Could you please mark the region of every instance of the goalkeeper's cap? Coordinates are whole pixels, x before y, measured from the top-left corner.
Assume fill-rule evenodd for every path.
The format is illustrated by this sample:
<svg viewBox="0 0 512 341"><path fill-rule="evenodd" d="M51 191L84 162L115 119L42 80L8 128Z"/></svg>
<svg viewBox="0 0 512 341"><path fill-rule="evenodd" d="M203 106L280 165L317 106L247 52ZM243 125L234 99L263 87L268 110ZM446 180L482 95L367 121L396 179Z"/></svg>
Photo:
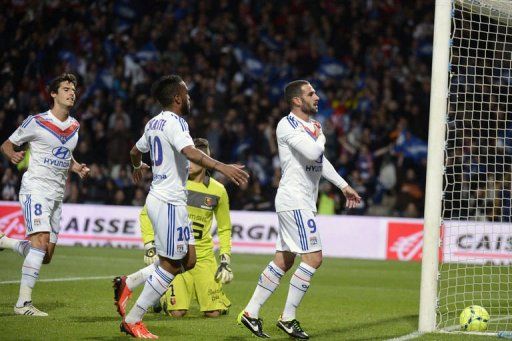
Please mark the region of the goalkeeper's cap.
<svg viewBox="0 0 512 341"><path fill-rule="evenodd" d="M210 152L209 143L207 139L203 138L194 138L193 140L195 147L210 156Z"/></svg>

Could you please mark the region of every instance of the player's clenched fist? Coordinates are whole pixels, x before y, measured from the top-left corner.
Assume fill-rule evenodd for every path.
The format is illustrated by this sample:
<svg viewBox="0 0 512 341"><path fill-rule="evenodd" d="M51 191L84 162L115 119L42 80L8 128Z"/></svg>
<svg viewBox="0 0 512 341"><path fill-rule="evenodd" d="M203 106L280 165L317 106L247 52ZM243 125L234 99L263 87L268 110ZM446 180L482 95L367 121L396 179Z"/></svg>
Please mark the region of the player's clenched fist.
<svg viewBox="0 0 512 341"><path fill-rule="evenodd" d="M16 152L12 153L10 161L15 165L19 163L23 160L25 155L25 151L19 151L21 152Z"/></svg>
<svg viewBox="0 0 512 341"><path fill-rule="evenodd" d="M89 174L90 170L86 165L86 164L73 163L72 170L74 172L78 174L81 179L84 179Z"/></svg>

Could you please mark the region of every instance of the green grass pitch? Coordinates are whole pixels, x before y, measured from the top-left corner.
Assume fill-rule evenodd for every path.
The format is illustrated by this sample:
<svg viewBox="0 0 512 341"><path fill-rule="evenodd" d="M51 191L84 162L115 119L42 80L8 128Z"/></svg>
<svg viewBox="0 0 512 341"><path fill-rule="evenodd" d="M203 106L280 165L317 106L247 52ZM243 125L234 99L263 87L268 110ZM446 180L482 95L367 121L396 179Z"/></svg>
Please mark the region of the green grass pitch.
<svg viewBox="0 0 512 341"><path fill-rule="evenodd" d="M19 280L22 258L10 250L0 252L0 340L120 340L129 338L119 331L120 318L115 311L110 276L131 273L143 266L141 250L99 248L58 247L51 265L43 265L40 277L33 294L35 306L49 313L50 317L40 318L14 315L13 310L19 287L18 283L5 283ZM310 289L299 309L297 317L313 340L384 340L398 337L414 332L417 328L420 274L420 264L414 263L337 259L327 258L313 279ZM229 315L214 319L203 318L194 304L186 318L176 319L160 314L148 313L144 320L150 330L164 340L254 340L249 331L236 324L236 316L249 300L261 270L270 260L272 256L232 255L235 281L224 287L233 304ZM264 329L274 339L290 339L274 325L283 308L288 288L290 273L283 278L279 288L262 309L261 316L264 320ZM467 340L484 338L472 336L431 334L420 337L421 340Z"/></svg>

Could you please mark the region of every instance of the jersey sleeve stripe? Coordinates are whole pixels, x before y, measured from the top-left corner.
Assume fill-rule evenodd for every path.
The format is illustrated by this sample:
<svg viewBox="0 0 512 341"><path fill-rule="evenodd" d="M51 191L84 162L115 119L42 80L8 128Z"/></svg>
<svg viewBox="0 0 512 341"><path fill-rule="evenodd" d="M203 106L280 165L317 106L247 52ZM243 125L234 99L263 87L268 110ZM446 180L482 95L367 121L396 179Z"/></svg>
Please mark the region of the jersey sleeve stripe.
<svg viewBox="0 0 512 341"><path fill-rule="evenodd" d="M29 117L24 120L21 126L24 128L26 128L33 118L35 116L30 115Z"/></svg>
<svg viewBox="0 0 512 341"><path fill-rule="evenodd" d="M188 131L188 129L187 124L185 120L181 118L179 118L179 121L183 131Z"/></svg>
<svg viewBox="0 0 512 341"><path fill-rule="evenodd" d="M291 126L295 129L298 125L297 121L296 123L295 121L292 117L288 116L287 115L287 119Z"/></svg>

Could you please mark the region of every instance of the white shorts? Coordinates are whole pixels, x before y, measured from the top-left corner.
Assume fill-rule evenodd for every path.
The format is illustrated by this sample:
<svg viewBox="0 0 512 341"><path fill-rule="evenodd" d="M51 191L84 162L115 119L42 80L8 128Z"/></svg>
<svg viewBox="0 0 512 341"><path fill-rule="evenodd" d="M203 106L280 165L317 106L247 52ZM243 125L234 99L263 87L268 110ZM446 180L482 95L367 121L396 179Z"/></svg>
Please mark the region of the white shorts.
<svg viewBox="0 0 512 341"><path fill-rule="evenodd" d="M319 230L315 221L315 216L314 212L306 210L295 210L291 211L278 212L279 230L276 242L276 251L289 251L298 254L310 253L322 250L322 248Z"/></svg>
<svg viewBox="0 0 512 341"><path fill-rule="evenodd" d="M43 232L50 232L50 243L57 243L58 235L60 228L60 224L62 208L62 201L53 200L30 194L20 194L19 199L26 224L26 236L36 233Z"/></svg>
<svg viewBox="0 0 512 341"><path fill-rule="evenodd" d="M152 195L148 195L146 201L146 205L149 217L153 226L155 238L155 246L158 254L166 258L177 260L184 258L188 251L188 245L194 245L195 243L186 206L176 206L165 202L158 199Z"/></svg>

